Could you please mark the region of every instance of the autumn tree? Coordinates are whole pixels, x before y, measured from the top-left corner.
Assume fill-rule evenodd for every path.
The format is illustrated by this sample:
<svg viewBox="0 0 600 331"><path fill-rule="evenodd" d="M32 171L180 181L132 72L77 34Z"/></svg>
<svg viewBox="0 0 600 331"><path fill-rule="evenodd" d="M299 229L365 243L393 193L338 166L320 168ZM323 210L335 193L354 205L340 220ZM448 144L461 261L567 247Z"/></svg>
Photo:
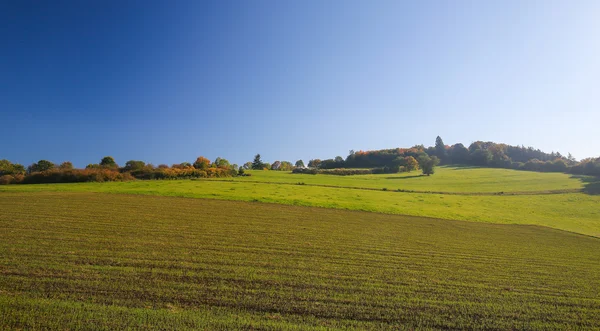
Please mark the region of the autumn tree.
<svg viewBox="0 0 600 331"><path fill-rule="evenodd" d="M277 160L278 161L276 161L271 165L270 169L273 170L280 170L281 164L281 162Z"/></svg>
<svg viewBox="0 0 600 331"><path fill-rule="evenodd" d="M292 171L294 167L292 163L288 161L281 161L281 164L279 170L284 171Z"/></svg>
<svg viewBox="0 0 600 331"><path fill-rule="evenodd" d="M62 162L58 167L59 169L64 170L70 170L74 169L74 168L73 164L69 161L64 161L66 162Z"/></svg>
<svg viewBox="0 0 600 331"><path fill-rule="evenodd" d="M3 159L4 160L0 160L0 176L4 175L23 174L27 171L26 170L24 166L20 164L10 162L9 160Z"/></svg>
<svg viewBox="0 0 600 331"><path fill-rule="evenodd" d="M196 159L197 160L193 163L193 167L196 169L204 170L209 168L211 162L210 161L210 160L204 157L201 156Z"/></svg>
<svg viewBox="0 0 600 331"><path fill-rule="evenodd" d="M308 166L310 168L318 168L320 165L322 161L319 159L313 159L309 161Z"/></svg>
<svg viewBox="0 0 600 331"><path fill-rule="evenodd" d="M417 170L419 165L418 161L412 156L408 156L404 158L405 162L404 161L404 166L406 170L406 171L411 172L409 171Z"/></svg>

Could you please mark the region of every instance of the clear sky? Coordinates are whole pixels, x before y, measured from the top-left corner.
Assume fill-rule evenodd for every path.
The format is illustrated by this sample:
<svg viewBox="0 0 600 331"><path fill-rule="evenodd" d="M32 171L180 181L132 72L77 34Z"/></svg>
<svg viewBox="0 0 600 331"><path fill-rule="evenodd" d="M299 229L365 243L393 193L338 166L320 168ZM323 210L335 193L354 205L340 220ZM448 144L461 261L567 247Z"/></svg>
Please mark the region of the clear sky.
<svg viewBox="0 0 600 331"><path fill-rule="evenodd" d="M438 134L449 144L486 140L537 147L545 151L571 152L577 158L600 155L600 1L327 1L255 1L1 1L0 11L0 157L27 165L42 158L57 162L68 160L81 167L110 154L121 164L133 158L157 164L191 161L201 154L211 159L222 156L239 165L261 152L264 161L343 157L350 151L413 146L417 144L433 145Z"/></svg>

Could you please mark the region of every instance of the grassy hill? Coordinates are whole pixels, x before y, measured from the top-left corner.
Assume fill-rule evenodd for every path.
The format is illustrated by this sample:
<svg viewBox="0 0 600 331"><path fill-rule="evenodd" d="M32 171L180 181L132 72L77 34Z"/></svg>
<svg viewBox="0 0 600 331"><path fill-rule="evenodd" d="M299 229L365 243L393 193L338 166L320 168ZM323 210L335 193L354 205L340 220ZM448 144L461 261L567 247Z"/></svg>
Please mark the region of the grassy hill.
<svg viewBox="0 0 600 331"><path fill-rule="evenodd" d="M146 328L151 329L254 329L341 328L379 329L420 328L565 329L600 328L600 258L600 239L535 226L490 224L328 209L244 202L76 192L0 192L0 329L87 329L91 320L96 329ZM221 185L223 191L236 191L246 183L186 182L200 192L208 185ZM122 185L147 185L159 194L179 182L141 182ZM371 192L391 197L417 196L405 193ZM66 187L89 188L83 184Z"/></svg>
<svg viewBox="0 0 600 331"><path fill-rule="evenodd" d="M303 182L307 184L384 189L395 190L399 189L406 190L467 193L524 192L538 192L582 189L585 185L582 181L566 174L560 173L544 173L519 171L504 169L468 167L437 167L435 175L431 176L422 176L420 171L394 174L345 176L323 175L292 174L288 172L272 171L249 171L252 177L236 177L235 181L253 181L283 183L292 183Z"/></svg>

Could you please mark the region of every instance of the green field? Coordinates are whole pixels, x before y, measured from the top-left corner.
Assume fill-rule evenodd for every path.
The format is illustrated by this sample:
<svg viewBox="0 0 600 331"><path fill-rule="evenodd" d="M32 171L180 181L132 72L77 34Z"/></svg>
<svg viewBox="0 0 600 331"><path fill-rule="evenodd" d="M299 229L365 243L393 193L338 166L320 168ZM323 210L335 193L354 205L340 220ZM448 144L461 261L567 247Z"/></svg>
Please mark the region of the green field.
<svg viewBox="0 0 600 331"><path fill-rule="evenodd" d="M112 329L135 328L160 329L244 329L345 328L378 329L419 328L566 329L600 328L600 239L536 226L490 224L261 203L76 192L1 192L0 202L0 329Z"/></svg>
<svg viewBox="0 0 600 331"><path fill-rule="evenodd" d="M120 193L252 201L304 206L313 206L386 213L503 224L525 224L540 225L593 236L600 237L600 196L585 191L586 186L597 183L593 178L573 178L568 175L555 173L539 173L498 169L441 168L432 176L416 176L416 174L351 176L345 177L326 175L302 175L272 171L254 171L250 177L239 177L231 179L159 181L32 185L14 185L0 186L0 192L83 192ZM417 191L421 193L396 192L398 189ZM427 193L432 191L448 192L444 194Z"/></svg>
<svg viewBox="0 0 600 331"><path fill-rule="evenodd" d="M543 173L518 171L503 169L463 167L438 167L434 176L422 176L420 171L394 174L345 176L325 175L292 174L288 172L272 171L248 171L253 176L247 177L236 177L235 181L287 183L294 183L303 182L307 184L381 189L429 192L471 193L526 192L571 191L584 188L584 184L581 180L575 179L569 175L561 173Z"/></svg>

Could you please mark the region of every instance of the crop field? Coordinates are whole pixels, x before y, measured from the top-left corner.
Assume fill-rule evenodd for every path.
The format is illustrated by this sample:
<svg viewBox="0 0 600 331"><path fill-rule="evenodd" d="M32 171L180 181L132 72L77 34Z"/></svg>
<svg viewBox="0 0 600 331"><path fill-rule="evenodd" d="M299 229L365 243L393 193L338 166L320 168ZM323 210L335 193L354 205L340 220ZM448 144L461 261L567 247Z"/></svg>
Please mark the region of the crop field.
<svg viewBox="0 0 600 331"><path fill-rule="evenodd" d="M597 179L585 177L573 178L568 175L553 173L539 173L498 169L474 169L441 167L434 176L398 175L370 175L345 177L328 175L302 175L271 171L254 171L250 177L238 177L234 179L153 181L65 184L12 185L0 186L0 194L4 192L82 192L119 193L249 201L355 210L489 223L540 225L593 236L600 237L600 195L586 191L586 187L599 184ZM412 182L411 186L392 186L392 184ZM406 190L410 189L418 192L398 192L398 189ZM447 193L429 193L433 189ZM438 181L445 183L443 187L439 187Z"/></svg>
<svg viewBox="0 0 600 331"><path fill-rule="evenodd" d="M0 192L0 329L121 329L126 328L169 329L300 329L358 328L362 329L435 328L557 329L600 328L600 239L538 226L492 224L330 209L249 202L81 192Z"/></svg>

